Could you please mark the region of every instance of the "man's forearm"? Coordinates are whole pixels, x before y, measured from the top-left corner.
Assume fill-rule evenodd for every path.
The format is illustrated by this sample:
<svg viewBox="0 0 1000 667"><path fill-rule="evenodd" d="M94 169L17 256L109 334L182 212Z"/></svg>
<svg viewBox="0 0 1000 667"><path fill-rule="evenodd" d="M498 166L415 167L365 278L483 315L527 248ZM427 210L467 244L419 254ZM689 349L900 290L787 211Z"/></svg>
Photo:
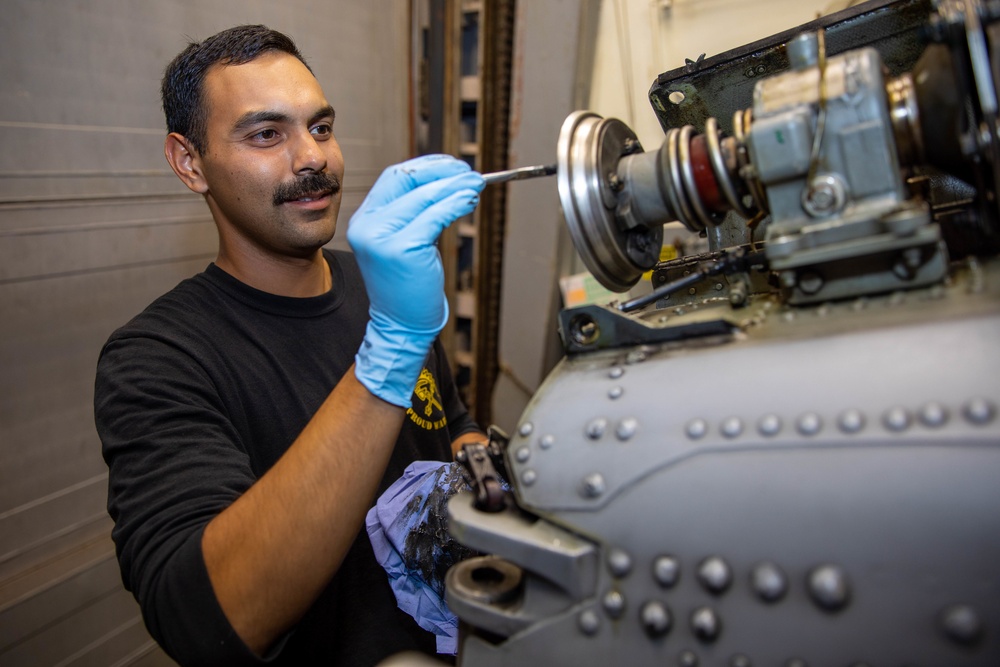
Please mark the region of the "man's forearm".
<svg viewBox="0 0 1000 667"><path fill-rule="evenodd" d="M299 620L334 575L358 533L386 467L405 414L404 409L385 402L369 393L357 380L352 368L343 378L287 452L247 492L206 526L201 549L216 597L235 631L259 656Z"/></svg>

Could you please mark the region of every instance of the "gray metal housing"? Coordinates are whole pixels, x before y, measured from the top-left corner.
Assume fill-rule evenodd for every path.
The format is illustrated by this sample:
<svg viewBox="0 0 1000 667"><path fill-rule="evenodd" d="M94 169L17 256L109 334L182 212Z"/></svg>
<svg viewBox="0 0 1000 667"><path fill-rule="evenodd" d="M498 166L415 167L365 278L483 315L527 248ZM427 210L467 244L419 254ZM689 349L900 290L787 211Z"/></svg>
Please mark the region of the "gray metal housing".
<svg viewBox="0 0 1000 667"><path fill-rule="evenodd" d="M518 507L500 515L474 511L463 496L452 503L452 530L462 542L518 565L525 573L519 596L494 605L449 588L449 604L474 629L462 644L462 665L576 664L683 664L824 665L996 665L1000 659L1000 422L996 417L1000 396L1000 264L972 264L954 276L952 285L794 311L775 302L728 335L684 343L638 345L569 357L550 375L525 412L507 452Z"/></svg>

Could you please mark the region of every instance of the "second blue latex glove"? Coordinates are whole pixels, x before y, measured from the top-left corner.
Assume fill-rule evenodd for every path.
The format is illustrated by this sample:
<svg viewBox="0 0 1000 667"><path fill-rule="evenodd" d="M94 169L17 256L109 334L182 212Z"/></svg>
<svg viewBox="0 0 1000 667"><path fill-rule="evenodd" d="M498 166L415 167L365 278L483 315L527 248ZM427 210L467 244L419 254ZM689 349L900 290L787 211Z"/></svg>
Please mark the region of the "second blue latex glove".
<svg viewBox="0 0 1000 667"><path fill-rule="evenodd" d="M350 222L347 237L362 273L370 300L370 318L362 345L355 358L355 373L360 382L375 395L395 405L410 407L412 391L433 341L447 320L448 311L444 293L444 275L440 257L435 244L441 232L455 220L474 211L484 183L481 175L472 171L465 162L445 155L428 155L385 169Z"/></svg>

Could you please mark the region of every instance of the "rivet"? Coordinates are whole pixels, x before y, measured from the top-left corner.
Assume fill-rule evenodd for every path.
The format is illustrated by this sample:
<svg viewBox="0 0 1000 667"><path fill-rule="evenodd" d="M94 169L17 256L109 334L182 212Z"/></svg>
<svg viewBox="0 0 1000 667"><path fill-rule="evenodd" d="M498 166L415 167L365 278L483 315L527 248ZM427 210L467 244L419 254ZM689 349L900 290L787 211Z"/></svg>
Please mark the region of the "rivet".
<svg viewBox="0 0 1000 667"><path fill-rule="evenodd" d="M615 386L610 389L608 393L609 398L613 400L617 400L623 395L624 391L621 386Z"/></svg>
<svg viewBox="0 0 1000 667"><path fill-rule="evenodd" d="M680 571L680 566L679 562L675 557L663 555L656 558L653 563L653 576L656 582L661 586L665 588L669 588L675 585L679 579Z"/></svg>
<svg viewBox="0 0 1000 667"><path fill-rule="evenodd" d="M728 564L722 558L713 556L705 559L700 565L697 572L697 578L704 588L709 592L715 594L719 594L725 591L730 585L732 578L731 570Z"/></svg>
<svg viewBox="0 0 1000 667"><path fill-rule="evenodd" d="M733 656L730 660L730 667L752 667L752 663L750 659L746 655L738 654Z"/></svg>
<svg viewBox="0 0 1000 667"><path fill-rule="evenodd" d="M947 408L936 402L932 402L922 406L918 414L921 423L930 428L938 428L944 425L948 420L949 416Z"/></svg>
<svg viewBox="0 0 1000 667"><path fill-rule="evenodd" d="M625 373L625 369L620 366L615 366L610 369L608 374L610 378L614 379L618 379L622 377Z"/></svg>
<svg viewBox="0 0 1000 667"><path fill-rule="evenodd" d="M678 663L679 667L698 667L699 663L699 658L693 651L685 650L680 653L678 657Z"/></svg>
<svg viewBox="0 0 1000 667"><path fill-rule="evenodd" d="M668 608L662 603L658 601L649 601L643 605L640 614L641 622L645 631L650 638L660 638L665 636L670 632L672 625L672 617Z"/></svg>
<svg viewBox="0 0 1000 667"><path fill-rule="evenodd" d="M967 605L955 605L945 610L941 616L941 624L945 633L952 641L966 645L975 643L982 637L982 623L979 616L973 608Z"/></svg>
<svg viewBox="0 0 1000 667"><path fill-rule="evenodd" d="M792 658L785 662L784 667L808 667L808 664L804 660L796 658Z"/></svg>
<svg viewBox="0 0 1000 667"><path fill-rule="evenodd" d="M599 631L601 622L599 617L595 611L589 609L582 612L581 613L578 618L578 627L586 636L594 636Z"/></svg>
<svg viewBox="0 0 1000 667"><path fill-rule="evenodd" d="M602 437L606 431L608 423L606 419L602 418L597 418L588 423L585 428L585 433L589 439L596 440Z"/></svg>
<svg viewBox="0 0 1000 667"><path fill-rule="evenodd" d="M596 498L602 495L605 491L606 486L605 481L602 475L598 473L593 473L588 475L582 480L581 493L585 498Z"/></svg>
<svg viewBox="0 0 1000 667"><path fill-rule="evenodd" d="M975 425L985 425L989 423L994 419L996 412L996 408L991 402L984 398L976 398L968 402L964 407L963 413L968 421Z"/></svg>
<svg viewBox="0 0 1000 667"><path fill-rule="evenodd" d="M612 590L607 592L603 598L603 606L606 612L611 618L616 619L621 617L625 609L625 598L618 590Z"/></svg>
<svg viewBox="0 0 1000 667"><path fill-rule="evenodd" d="M515 453L515 457L518 462L523 463L528 461L530 457L531 453L530 448L526 446L522 446L517 449Z"/></svg>
<svg viewBox="0 0 1000 667"><path fill-rule="evenodd" d="M686 427L686 433L689 438L695 440L702 438L707 434L708 429L708 425L706 421L699 418L700 419L695 419L688 423Z"/></svg>
<svg viewBox="0 0 1000 667"><path fill-rule="evenodd" d="M896 406L886 411L883 416L883 424L889 430L895 432L902 432L910 427L912 420L908 411L904 408Z"/></svg>
<svg viewBox="0 0 1000 667"><path fill-rule="evenodd" d="M723 290L723 286L722 283L716 283L714 287L715 290L717 291L721 291Z"/></svg>
<svg viewBox="0 0 1000 667"><path fill-rule="evenodd" d="M754 591L761 600L770 603L781 599L786 593L788 588L786 575L778 566L770 562L764 562L757 565L751 573L751 584Z"/></svg>
<svg viewBox="0 0 1000 667"><path fill-rule="evenodd" d="M522 483L526 486L532 486L537 480L537 472L533 469L525 469L521 475L521 479Z"/></svg>
<svg viewBox="0 0 1000 667"><path fill-rule="evenodd" d="M762 417L758 422L758 432L762 435L769 437L772 437L776 435L780 432L782 425L780 418L777 415L769 414Z"/></svg>
<svg viewBox="0 0 1000 667"><path fill-rule="evenodd" d="M634 418L629 417L621 420L616 429L616 435L619 440L624 441L628 440L634 436L638 428L638 421Z"/></svg>
<svg viewBox="0 0 1000 667"><path fill-rule="evenodd" d="M607 563L609 570L614 577L621 578L627 576L631 571L633 564L632 559L628 553L620 548L613 548L609 551Z"/></svg>
<svg viewBox="0 0 1000 667"><path fill-rule="evenodd" d="M547 434L541 438L539 442L539 446L543 449L550 449L555 442L555 435Z"/></svg>
<svg viewBox="0 0 1000 667"><path fill-rule="evenodd" d="M838 426L841 431L847 434L851 434L856 433L863 429L865 422L864 414L860 410L854 409L849 409L841 413L838 419Z"/></svg>
<svg viewBox="0 0 1000 667"><path fill-rule="evenodd" d="M721 632L721 621L716 613L710 607L701 607L694 610L691 615L690 620L692 631L697 638L704 642L712 642L716 640Z"/></svg>
<svg viewBox="0 0 1000 667"><path fill-rule="evenodd" d="M786 311L782 316L786 322L791 322L795 320L796 316L794 312L790 311Z"/></svg>
<svg viewBox="0 0 1000 667"><path fill-rule="evenodd" d="M818 434L822 427L822 421L818 414L814 413L807 413L799 417L796 426L799 433L806 436L812 436Z"/></svg>
<svg viewBox="0 0 1000 667"><path fill-rule="evenodd" d="M530 422L526 422L520 425L518 432L520 436L524 437L528 437L533 431L533 424Z"/></svg>
<svg viewBox="0 0 1000 667"><path fill-rule="evenodd" d="M850 589L846 575L839 567L831 565L824 565L813 570L808 577L808 588L811 596L816 604L827 611L837 611L846 605L850 596Z"/></svg>
<svg viewBox="0 0 1000 667"><path fill-rule="evenodd" d="M723 421L721 425L720 430L725 437L730 438L738 437L743 432L743 423L738 417L730 417Z"/></svg>

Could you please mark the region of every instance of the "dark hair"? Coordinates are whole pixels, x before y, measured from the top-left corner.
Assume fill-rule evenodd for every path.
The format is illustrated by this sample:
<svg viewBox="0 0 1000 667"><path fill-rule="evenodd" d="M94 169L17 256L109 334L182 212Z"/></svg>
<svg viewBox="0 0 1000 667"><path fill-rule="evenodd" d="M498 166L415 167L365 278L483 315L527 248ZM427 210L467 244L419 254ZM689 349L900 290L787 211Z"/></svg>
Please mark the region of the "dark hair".
<svg viewBox="0 0 1000 667"><path fill-rule="evenodd" d="M295 57L311 70L292 40L284 34L262 25L242 25L222 31L198 43L192 42L167 66L161 85L161 96L168 132L176 132L187 138L198 153L203 153L207 146L206 119L208 111L203 99L204 80L207 72L214 65L238 65L248 63L266 52L277 51L287 53Z"/></svg>

